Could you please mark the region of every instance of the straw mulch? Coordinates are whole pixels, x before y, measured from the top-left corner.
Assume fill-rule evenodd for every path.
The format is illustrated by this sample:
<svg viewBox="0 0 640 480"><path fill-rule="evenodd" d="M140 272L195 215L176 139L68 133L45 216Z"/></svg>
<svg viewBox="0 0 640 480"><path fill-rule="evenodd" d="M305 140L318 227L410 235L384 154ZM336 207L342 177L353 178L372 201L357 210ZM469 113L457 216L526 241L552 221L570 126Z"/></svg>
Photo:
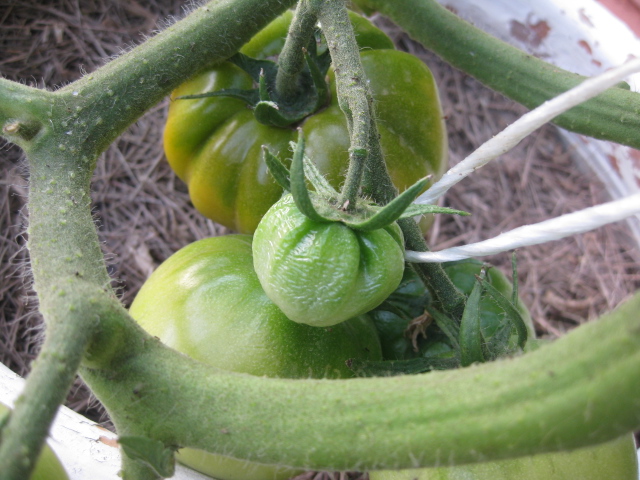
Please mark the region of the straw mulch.
<svg viewBox="0 0 640 480"><path fill-rule="evenodd" d="M124 303L128 305L145 278L171 253L196 239L226 233L225 229L200 216L191 206L184 184L173 175L163 156L161 138L166 107L165 101L139 120L104 154L95 173L93 188L94 209L109 268ZM164 18L182 16L181 2L174 0L112 2L108 0L48 0L40 2L0 0L0 73L6 78L53 89L92 71L163 24ZM439 217L428 238L434 249L481 240L518 226L539 221L605 201L608 197L600 182L577 162L559 139L554 127L547 127L532 135L513 151L455 187L446 198L446 205L473 212L473 217ZM564 241L524 249L518 253L521 293L531 309L539 335L555 337L611 309L640 286L638 249L623 222ZM30 286L25 238L26 212L24 208L27 182L21 151L7 144L0 149L0 275L0 360L22 375L26 374L40 343L41 322ZM432 69L440 87L450 138L451 162L457 162L520 115L526 110L480 86L477 82L445 65L401 34L395 27L383 22L400 47L423 57ZM101 409L79 382L68 399L68 405L97 419ZM511 256L506 253L486 260L508 268Z"/></svg>

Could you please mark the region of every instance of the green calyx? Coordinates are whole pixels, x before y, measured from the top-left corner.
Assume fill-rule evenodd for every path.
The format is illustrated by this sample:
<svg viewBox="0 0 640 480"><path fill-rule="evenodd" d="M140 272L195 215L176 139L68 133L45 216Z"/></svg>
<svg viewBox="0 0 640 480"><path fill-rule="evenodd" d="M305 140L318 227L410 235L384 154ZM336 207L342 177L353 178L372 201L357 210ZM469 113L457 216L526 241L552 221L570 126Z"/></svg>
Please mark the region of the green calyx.
<svg viewBox="0 0 640 480"><path fill-rule="evenodd" d="M248 73L257 86L252 89L227 89L195 95L186 95L176 99L194 99L218 96L237 98L244 101L253 109L256 120L265 125L284 128L297 124L326 105L329 98L329 89L325 78L331 62L328 49L319 55L317 52L315 35L310 42L308 48L303 49L305 68L290 80L296 82L293 95L280 95L276 86L279 65L275 61L255 59L238 52L227 60Z"/></svg>
<svg viewBox="0 0 640 480"><path fill-rule="evenodd" d="M363 198L359 198L355 206L340 202L340 193L333 188L322 175L309 157L305 155L305 142L303 132L299 130L298 142L291 144L294 152L290 170L286 167L280 159L264 147L265 161L270 171L278 183L287 191L291 193L298 209L309 219L319 222L341 222L355 230L364 231L371 231L386 227L399 219L428 214L443 213L461 215L470 215L466 212L435 205L418 205L412 203L429 182L431 177L423 178L407 189L386 205L379 206ZM311 185L314 191L308 191L307 182ZM366 156L364 149L361 153Z"/></svg>

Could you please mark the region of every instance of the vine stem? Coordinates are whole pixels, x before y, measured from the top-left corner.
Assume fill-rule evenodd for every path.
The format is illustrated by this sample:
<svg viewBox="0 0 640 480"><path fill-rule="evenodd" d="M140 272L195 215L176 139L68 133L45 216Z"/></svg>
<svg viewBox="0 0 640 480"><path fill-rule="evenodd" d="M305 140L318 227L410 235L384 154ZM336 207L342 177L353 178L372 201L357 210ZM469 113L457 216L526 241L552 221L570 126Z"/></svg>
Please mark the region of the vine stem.
<svg viewBox="0 0 640 480"><path fill-rule="evenodd" d="M293 18L289 28L286 40L278 59L278 69L275 84L277 101L280 101L296 97L299 92L299 74L303 69L305 63L303 49L308 46L313 37L317 20L317 16L315 11L306 0L301 0L298 4Z"/></svg>
<svg viewBox="0 0 640 480"><path fill-rule="evenodd" d="M338 102L345 115L350 136L350 161L344 186L341 192L340 203L347 209L355 208L371 142L378 142L377 132L372 131L375 127L372 97L360 58L359 50L348 14L345 0L327 0L319 2L315 0L318 11L318 16L330 53L335 74Z"/></svg>
<svg viewBox="0 0 640 480"><path fill-rule="evenodd" d="M483 166L510 150L528 135L568 110L590 99L617 84L620 80L633 73L640 71L640 59L634 59L616 68L586 80L570 90L559 95L526 114L484 143L471 154L451 169L427 191L416 199L415 203L426 204L433 204L453 186Z"/></svg>

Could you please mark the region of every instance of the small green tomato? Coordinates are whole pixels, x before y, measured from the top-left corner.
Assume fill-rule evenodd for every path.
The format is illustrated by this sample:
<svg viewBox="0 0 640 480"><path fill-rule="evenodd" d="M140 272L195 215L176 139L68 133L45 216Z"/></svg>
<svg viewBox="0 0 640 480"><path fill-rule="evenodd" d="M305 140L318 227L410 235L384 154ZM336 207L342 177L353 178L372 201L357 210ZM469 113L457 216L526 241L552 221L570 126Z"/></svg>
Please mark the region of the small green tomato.
<svg viewBox="0 0 640 480"><path fill-rule="evenodd" d="M271 300L294 322L315 326L331 326L371 310L383 302L398 286L402 278L404 267L403 237L400 229L396 223L380 229L368 232L357 231L340 222L321 222L309 219L299 211L291 195L287 193L267 213L259 225L253 243L254 267L263 288Z"/></svg>

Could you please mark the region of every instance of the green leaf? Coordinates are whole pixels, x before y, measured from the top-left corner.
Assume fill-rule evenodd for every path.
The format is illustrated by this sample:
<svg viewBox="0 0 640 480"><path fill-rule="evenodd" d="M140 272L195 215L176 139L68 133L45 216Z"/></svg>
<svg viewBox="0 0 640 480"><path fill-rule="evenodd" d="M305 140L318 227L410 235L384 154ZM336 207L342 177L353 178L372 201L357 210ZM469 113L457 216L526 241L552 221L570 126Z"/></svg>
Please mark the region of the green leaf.
<svg viewBox="0 0 640 480"><path fill-rule="evenodd" d="M304 174L318 194L324 197L335 198L339 195L338 193L325 178L311 159L305 154L303 154ZM290 142L290 146L294 152L297 147L297 142Z"/></svg>
<svg viewBox="0 0 640 480"><path fill-rule="evenodd" d="M431 306L427 306L426 309L436 323L436 324L449 340L451 344L456 350L460 350L459 338L460 336L460 329L456 322L448 316Z"/></svg>
<svg viewBox="0 0 640 480"><path fill-rule="evenodd" d="M518 335L518 345L523 349L528 339L528 329L520 313L512 302L507 298L483 277L478 277L478 279L484 289L498 305L498 306L504 310L507 317L515 327Z"/></svg>
<svg viewBox="0 0 640 480"><path fill-rule="evenodd" d="M304 165L303 161L305 145L303 132L300 128L298 131L298 141L294 153L290 173L291 193L297 207L305 216L314 221L323 222L328 221L317 212L313 204L305 182Z"/></svg>
<svg viewBox="0 0 640 480"><path fill-rule="evenodd" d="M268 76L270 77L275 76L278 67L276 63L272 61L255 59L238 52L229 58L228 61L234 64L247 73L256 83L260 83L260 77Z"/></svg>
<svg viewBox="0 0 640 480"><path fill-rule="evenodd" d="M483 346L486 360L489 362L509 354L510 353L510 346L511 332L513 328L513 324L506 318L502 317L498 326L492 336L488 337L486 336L484 331L482 331L484 341Z"/></svg>
<svg viewBox="0 0 640 480"><path fill-rule="evenodd" d="M483 341L480 318L480 301L483 289L483 284L479 281L474 284L472 291L467 300L465 308L461 319L459 340L460 346L461 366L467 366L473 363L485 361L482 345ZM483 268L477 279L483 279L487 271Z"/></svg>
<svg viewBox="0 0 640 480"><path fill-rule="evenodd" d="M174 476L175 465L174 452L172 449L166 448L162 442L147 437L139 436L123 436L118 439L118 442L121 446L125 454L132 459L143 463L153 470L155 474L162 478L168 478Z"/></svg>
<svg viewBox="0 0 640 480"><path fill-rule="evenodd" d="M278 184L282 186L284 190L289 191L291 190L290 181L290 174L289 170L276 155L272 154L268 148L263 145L263 153L265 162L270 172Z"/></svg>
<svg viewBox="0 0 640 480"><path fill-rule="evenodd" d="M325 80L326 70L322 71L319 67L317 60L305 51L304 54L305 59L313 84L316 96L316 101L314 111L319 109L326 103L329 93L328 83Z"/></svg>
<svg viewBox="0 0 640 480"><path fill-rule="evenodd" d="M364 231L373 231L384 227L396 221L411 204L428 183L430 177L425 177L414 184L399 195L386 205L382 207L372 216L362 222L344 222L353 229Z"/></svg>
<svg viewBox="0 0 640 480"><path fill-rule="evenodd" d="M513 305L517 305L519 296L518 291L518 283L517 260L516 253L515 250L512 254L512 296L511 301Z"/></svg>

